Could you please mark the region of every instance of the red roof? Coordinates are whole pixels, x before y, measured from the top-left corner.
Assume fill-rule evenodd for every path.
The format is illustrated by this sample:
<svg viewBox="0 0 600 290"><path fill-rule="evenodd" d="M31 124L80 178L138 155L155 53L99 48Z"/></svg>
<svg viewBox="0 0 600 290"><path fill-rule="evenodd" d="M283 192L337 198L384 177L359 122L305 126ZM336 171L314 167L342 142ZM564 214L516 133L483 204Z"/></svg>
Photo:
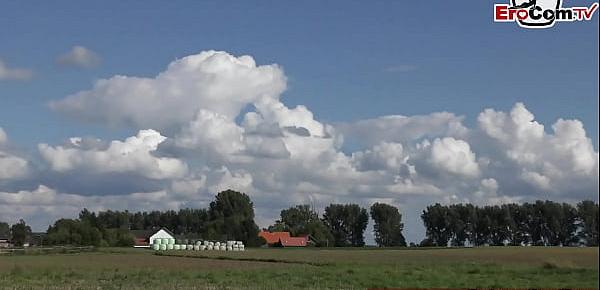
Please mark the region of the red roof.
<svg viewBox="0 0 600 290"><path fill-rule="evenodd" d="M284 238L282 239L290 238L290 233L288 232L274 232L262 231L260 232L259 233L259 237L263 237L269 245L277 243L280 239Z"/></svg>
<svg viewBox="0 0 600 290"><path fill-rule="evenodd" d="M284 238L280 239L281 245L285 247L303 247L307 245L307 237L287 237L289 238Z"/></svg>
<svg viewBox="0 0 600 290"><path fill-rule="evenodd" d="M147 240L148 239L140 238L134 238L134 245L137 246L148 246L149 244Z"/></svg>
<svg viewBox="0 0 600 290"><path fill-rule="evenodd" d="M298 237L291 237L289 232L275 232L261 231L258 235L266 240L267 244L271 246L275 244L279 244L284 247L303 247L307 245L308 240L308 236Z"/></svg>

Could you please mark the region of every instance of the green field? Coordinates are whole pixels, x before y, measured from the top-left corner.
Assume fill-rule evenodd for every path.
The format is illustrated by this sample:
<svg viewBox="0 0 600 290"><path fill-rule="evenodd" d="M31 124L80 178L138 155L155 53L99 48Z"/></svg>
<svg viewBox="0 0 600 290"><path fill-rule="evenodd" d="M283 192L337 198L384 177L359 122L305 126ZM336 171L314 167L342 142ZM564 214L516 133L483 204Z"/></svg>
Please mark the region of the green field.
<svg viewBox="0 0 600 290"><path fill-rule="evenodd" d="M102 249L96 252L71 254L0 256L0 288L45 288L49 287L79 289L147 289L151 288L174 289L189 289L193 288L226 289L252 288L257 289L295 289L299 288L326 289L360 289L372 287L538 287L577 287L598 288L598 248L587 248L488 247L464 249L249 249L245 252L189 251L172 251L157 255L150 250L132 249Z"/></svg>

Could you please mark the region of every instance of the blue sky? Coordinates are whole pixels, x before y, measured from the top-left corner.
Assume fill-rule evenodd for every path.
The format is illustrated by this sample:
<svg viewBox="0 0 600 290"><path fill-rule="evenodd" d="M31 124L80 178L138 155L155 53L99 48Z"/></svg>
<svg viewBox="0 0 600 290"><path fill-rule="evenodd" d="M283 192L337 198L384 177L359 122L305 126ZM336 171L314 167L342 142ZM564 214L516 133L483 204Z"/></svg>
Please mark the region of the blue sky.
<svg viewBox="0 0 600 290"><path fill-rule="evenodd" d="M475 201L481 203L517 202L548 198L572 202L584 198L598 198L598 14L590 21L557 24L551 29L523 29L515 23L493 23L493 5L493 1L226 1L104 1L90 4L79 1L24 2L7 1L0 3L0 67L28 69L34 73L30 80L0 80L0 127L8 136L11 146L4 148L0 137L0 219L16 219L9 209L17 208L9 198L3 201L3 193L30 195L56 194L56 204L74 202L85 205L89 200L64 194L93 196L109 187L107 195L160 189L172 195L176 186L206 183L193 191L196 196L180 197L175 207L200 206L222 184L242 184L250 178L253 184L245 189L254 193L260 221L269 222L291 202L305 202L304 190L310 190L324 201L371 203L374 199L396 203L406 212L408 240L419 241L423 234L418 215L421 208L433 202ZM64 163L114 151L91 142L69 161L57 160L58 155L43 155L37 144L46 143L55 151L71 136L96 137L106 141L126 139L149 127L142 122L128 126L118 122L91 122L48 107L48 103L91 88L95 81L120 75L152 78L163 71L182 79L180 89L186 91L186 76L166 69L188 55L201 60L200 52L210 50L225 51L235 57L251 55L259 66L280 65L287 80L287 90L272 97L294 121L277 115L279 109L267 108L260 112L265 122L278 122L282 147L267 149L293 160L286 163L257 156L244 166L227 159L239 153L221 155L214 153L230 140L210 140L189 128L195 123L191 117L176 124L181 131L160 132L172 141L163 143L159 132L145 132L156 142L137 150L151 162L164 155L189 167L189 171L158 172L135 167L126 158L112 172L105 163L93 165ZM313 167L304 168L294 163L296 135L286 131L285 122L320 138L310 139L300 156L312 156L312 146L323 149ZM86 69L57 65L57 59L75 46L83 46L101 57L101 65ZM42 230L46 222L62 215L74 215L73 208L33 204L29 219ZM151 209L138 195L97 203L99 208L128 206L132 209ZM326 123L354 138L347 138L340 150L346 156L338 158L336 145L319 143L330 136ZM552 125L558 118L580 120L590 141L580 134L577 123L562 123L563 134L553 134ZM27 164L22 174L2 175L2 156L14 164ZM111 105L95 90L87 99L99 98L98 114L111 117ZM238 124L224 124L223 132L235 127L245 139L250 129L239 123L247 111L236 117ZM530 112L549 135L533 142L523 135L539 136L538 126L527 121ZM295 195L272 195L277 181ZM416 116L405 123L379 117L388 115ZM236 61L223 57L223 66L244 70ZM569 1L562 6L589 6L592 1ZM486 108L492 108L485 124L476 118ZM211 108L193 101L179 106L201 109ZM197 140L196 149L180 145L180 140ZM132 91L123 92L124 98L146 100ZM328 179L331 168L350 166ZM314 116L293 108L303 104ZM92 113L95 108L81 108L80 114ZM275 179L259 175L270 170ZM455 115L429 115L435 112L449 112ZM375 119L359 126L356 121ZM501 118L510 112L516 119ZM169 96L164 97L165 107L169 107ZM67 101L62 108L74 109ZM240 85L236 78L230 85Z"/></svg>
<svg viewBox="0 0 600 290"><path fill-rule="evenodd" d="M356 1L324 1L306 2L268 1L249 2L159 1L106 1L92 5L75 1L44 3L19 2L3 2L0 9L0 56L11 65L33 69L36 77L28 82L0 82L0 114L4 128L19 142L58 141L74 134L91 134L99 136L125 135L131 132L74 124L47 110L44 103L90 87L94 80L116 74L150 76L157 74L172 60L207 49L224 50L234 54L250 54L260 63L277 63L283 66L289 79L289 88L283 98L288 105L305 104L321 119L332 122L354 120L390 114L424 114L436 111L448 111L467 116L467 122L473 122L477 114L485 107L508 109L517 101L523 101L542 123L549 124L560 117L581 119L597 147L598 93L598 22L561 23L548 30L526 30L510 23L492 23L492 1L478 1L464 5L449 1L434 3L419 1L380 1L366 5ZM96 51L103 59L103 65L95 70L84 71L61 68L55 65L55 57L77 43ZM591 1L569 1L572 6L588 6ZM29 115L28 121L24 123L23 114Z"/></svg>

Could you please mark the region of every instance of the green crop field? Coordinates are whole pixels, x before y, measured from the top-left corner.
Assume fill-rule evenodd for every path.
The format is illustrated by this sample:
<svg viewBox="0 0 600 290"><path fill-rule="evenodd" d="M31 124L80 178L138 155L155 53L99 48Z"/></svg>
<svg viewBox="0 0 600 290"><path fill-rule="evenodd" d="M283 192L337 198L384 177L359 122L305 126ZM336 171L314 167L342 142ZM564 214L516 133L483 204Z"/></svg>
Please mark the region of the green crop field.
<svg viewBox="0 0 600 290"><path fill-rule="evenodd" d="M151 250L133 249L102 249L95 252L70 254L0 256L0 288L136 289L160 288L165 289L238 289L243 288L266 289L362 289L372 287L556 287L575 287L598 288L598 248L485 247L481 248L442 249L249 249L245 252L193 251L175 251L155 253Z"/></svg>

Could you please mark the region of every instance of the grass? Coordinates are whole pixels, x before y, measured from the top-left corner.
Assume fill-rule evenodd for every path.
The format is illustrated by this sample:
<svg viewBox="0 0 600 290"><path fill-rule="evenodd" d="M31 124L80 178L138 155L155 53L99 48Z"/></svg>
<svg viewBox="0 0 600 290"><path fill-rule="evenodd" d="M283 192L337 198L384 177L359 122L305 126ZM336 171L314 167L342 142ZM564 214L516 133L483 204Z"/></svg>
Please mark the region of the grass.
<svg viewBox="0 0 600 290"><path fill-rule="evenodd" d="M569 287L598 288L598 248L491 248L414 250L408 249L249 249L244 252L203 251L199 252L179 251L164 252L156 256L152 251L137 249L101 249L96 252L30 256L0 256L0 288L31 288L68 287L72 289L145 289L153 288L172 289L239 289L243 288L266 289L359 289L379 287L471 287L538 288L542 287L563 288Z"/></svg>

